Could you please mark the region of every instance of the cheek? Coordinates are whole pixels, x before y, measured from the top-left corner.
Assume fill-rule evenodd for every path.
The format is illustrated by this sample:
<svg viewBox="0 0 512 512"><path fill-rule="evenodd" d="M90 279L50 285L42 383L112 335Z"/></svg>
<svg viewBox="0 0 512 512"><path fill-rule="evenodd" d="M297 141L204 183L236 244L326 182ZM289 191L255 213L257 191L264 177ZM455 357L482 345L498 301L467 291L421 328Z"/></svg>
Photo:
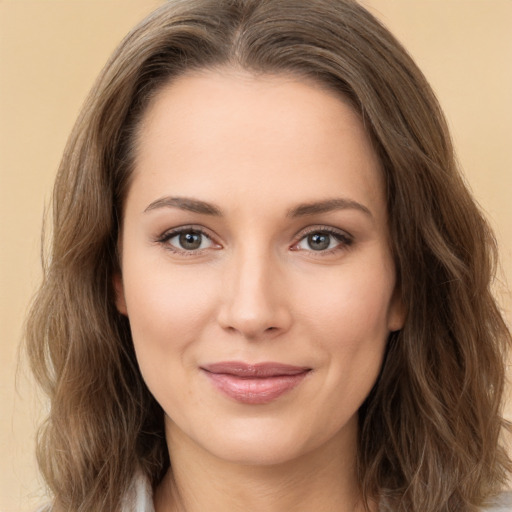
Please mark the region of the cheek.
<svg viewBox="0 0 512 512"><path fill-rule="evenodd" d="M394 286L394 275L392 270L382 270L382 264L376 267L369 265L351 266L326 275L324 279L315 278L314 282L304 283L304 288L309 291L299 294L302 302L301 310L304 317L311 325L315 325L326 333L326 339L336 338L338 346L355 344L357 348L364 339L368 341L386 339L388 334L388 317Z"/></svg>
<svg viewBox="0 0 512 512"><path fill-rule="evenodd" d="M214 300L208 290L207 280L198 278L197 271L193 274L192 267L171 273L168 266L161 269L156 265L151 268L151 273L134 270L125 274L125 289L128 314L137 361L143 378L149 390L167 413L183 423L185 419L183 413L191 407L202 410L198 395L193 392L193 386L186 384L195 371L194 348L198 340L205 337L206 326L210 320ZM171 390L181 390L177 394Z"/></svg>
<svg viewBox="0 0 512 512"><path fill-rule="evenodd" d="M344 403L349 404L347 411L358 408L371 389L380 371L387 341L389 336L388 321L390 303L394 287L394 275L392 271L382 271L382 259L379 266L364 265L347 267L347 271L341 270L313 288L309 294L303 294L304 329L309 331L309 337L328 362L328 371L326 391L332 400L338 400L340 389L344 389Z"/></svg>
<svg viewBox="0 0 512 512"><path fill-rule="evenodd" d="M181 358L186 348L198 338L203 327L212 317L214 306L213 290L209 283L208 276L199 276L197 270L189 267L174 270L169 264L156 262L152 265L150 271L130 262L126 262L123 278L126 304L134 344L141 370L145 373L145 367L150 367L155 371L163 357L171 364Z"/></svg>

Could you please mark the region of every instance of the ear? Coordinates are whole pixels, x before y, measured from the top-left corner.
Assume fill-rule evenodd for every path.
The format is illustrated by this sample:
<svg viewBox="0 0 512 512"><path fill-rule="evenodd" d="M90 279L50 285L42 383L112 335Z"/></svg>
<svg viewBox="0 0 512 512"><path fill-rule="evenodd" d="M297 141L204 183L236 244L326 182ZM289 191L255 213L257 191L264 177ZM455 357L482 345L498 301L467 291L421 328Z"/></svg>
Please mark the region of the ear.
<svg viewBox="0 0 512 512"><path fill-rule="evenodd" d="M115 272L113 276L113 282L115 294L115 303L118 311L123 315L127 316L127 309L124 292L124 287L121 272Z"/></svg>
<svg viewBox="0 0 512 512"><path fill-rule="evenodd" d="M403 328L407 314L407 312L401 296L400 288L396 286L391 299L388 311L388 330L391 332L399 331Z"/></svg>

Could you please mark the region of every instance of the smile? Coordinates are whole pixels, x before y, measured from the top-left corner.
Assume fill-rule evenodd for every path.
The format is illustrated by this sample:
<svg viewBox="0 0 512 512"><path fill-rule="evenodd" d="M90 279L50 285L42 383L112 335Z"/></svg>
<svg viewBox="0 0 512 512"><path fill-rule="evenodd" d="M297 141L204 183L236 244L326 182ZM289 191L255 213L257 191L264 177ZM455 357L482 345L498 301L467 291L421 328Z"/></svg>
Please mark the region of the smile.
<svg viewBox="0 0 512 512"><path fill-rule="evenodd" d="M241 362L221 362L201 367L205 374L217 389L232 399L245 404L266 404L297 387L311 370L310 368L300 367L276 363L261 363L253 365Z"/></svg>

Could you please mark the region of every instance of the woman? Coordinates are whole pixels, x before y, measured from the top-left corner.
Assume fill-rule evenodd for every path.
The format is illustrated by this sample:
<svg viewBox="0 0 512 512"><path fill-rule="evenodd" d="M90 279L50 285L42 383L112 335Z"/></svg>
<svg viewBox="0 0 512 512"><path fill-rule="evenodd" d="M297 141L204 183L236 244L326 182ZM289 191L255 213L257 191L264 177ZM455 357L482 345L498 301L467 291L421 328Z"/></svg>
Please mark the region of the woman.
<svg viewBox="0 0 512 512"><path fill-rule="evenodd" d="M34 370L51 400L51 412L39 440L39 464L54 496L53 511L153 510L157 512L209 510L472 511L493 500L505 484L511 464L500 442L505 351L511 338L489 290L493 274L494 241L491 233L460 178L442 113L423 75L392 36L364 9L350 0L189 0L169 2L134 29L117 49L93 88L69 141L55 186L53 242L44 281L28 321L28 345Z"/></svg>

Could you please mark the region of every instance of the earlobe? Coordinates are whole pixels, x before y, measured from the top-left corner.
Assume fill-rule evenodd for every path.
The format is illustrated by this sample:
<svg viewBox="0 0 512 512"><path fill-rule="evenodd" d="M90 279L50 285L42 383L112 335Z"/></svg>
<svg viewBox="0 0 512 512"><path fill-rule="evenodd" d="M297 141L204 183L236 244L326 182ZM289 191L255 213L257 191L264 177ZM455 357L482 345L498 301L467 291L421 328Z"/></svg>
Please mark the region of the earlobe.
<svg viewBox="0 0 512 512"><path fill-rule="evenodd" d="M405 306L401 297L400 289L395 289L390 305L388 317L388 330L391 332L399 331L403 328L407 314Z"/></svg>
<svg viewBox="0 0 512 512"><path fill-rule="evenodd" d="M124 292L124 287L123 283L122 276L119 272L116 272L113 277L113 282L115 294L115 302L118 312L126 316L127 316L127 310Z"/></svg>

